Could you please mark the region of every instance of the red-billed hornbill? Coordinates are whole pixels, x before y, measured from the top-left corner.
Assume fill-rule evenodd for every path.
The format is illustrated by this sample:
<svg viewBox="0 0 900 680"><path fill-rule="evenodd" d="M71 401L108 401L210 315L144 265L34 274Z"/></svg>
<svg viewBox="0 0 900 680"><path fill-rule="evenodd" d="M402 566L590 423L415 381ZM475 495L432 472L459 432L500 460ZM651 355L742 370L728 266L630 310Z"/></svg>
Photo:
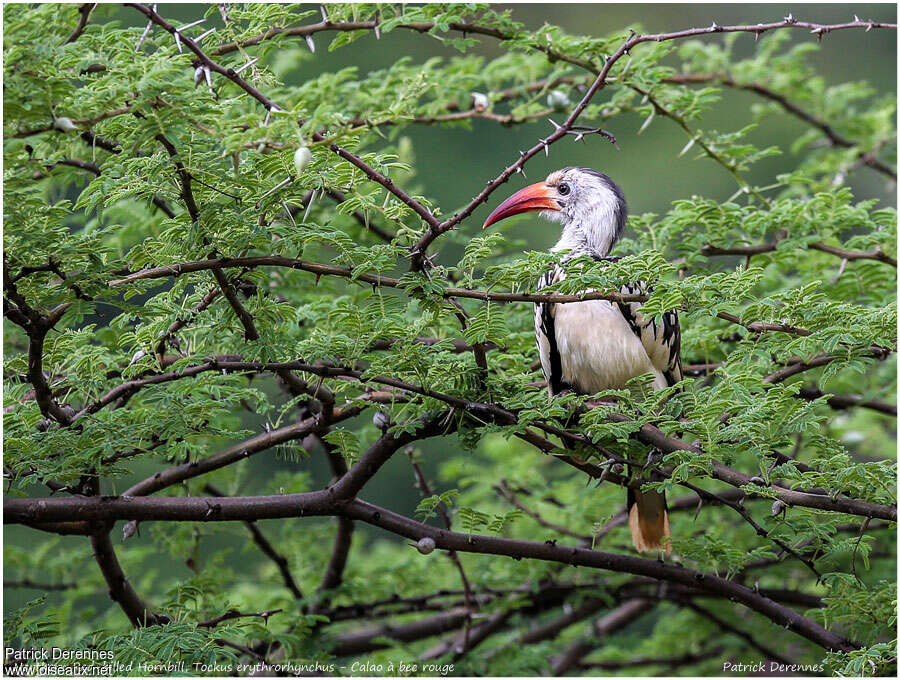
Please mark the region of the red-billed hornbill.
<svg viewBox="0 0 900 680"><path fill-rule="evenodd" d="M648 373L653 374L653 389L661 389L681 381L680 330L677 314L671 311L662 316L661 326L640 312L641 304L592 300L565 304L535 303L535 331L542 368L551 394L555 395L568 388L583 395L623 387L630 378ZM563 224L561 237L551 251L568 251L562 261L580 256L604 259L620 237L626 223L627 207L622 190L605 174L583 167L567 167L550 174L546 180L520 190L497 207L485 221L485 228L507 217L525 212L538 211L545 217ZM635 547L640 551L671 550L661 542L670 532L664 495L652 490L642 491L636 481L628 490L627 502L629 525ZM539 288L549 287L563 279L565 275L561 267L555 266L540 279ZM641 283L624 285L621 292L630 294L644 292Z"/></svg>

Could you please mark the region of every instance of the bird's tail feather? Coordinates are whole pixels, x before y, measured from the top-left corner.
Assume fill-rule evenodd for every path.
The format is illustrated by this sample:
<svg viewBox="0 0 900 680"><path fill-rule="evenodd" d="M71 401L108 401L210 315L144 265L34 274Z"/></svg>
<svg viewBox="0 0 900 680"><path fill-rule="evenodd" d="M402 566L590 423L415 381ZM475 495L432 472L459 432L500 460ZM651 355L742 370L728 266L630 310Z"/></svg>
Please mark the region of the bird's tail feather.
<svg viewBox="0 0 900 680"><path fill-rule="evenodd" d="M671 536L665 494L651 490L644 492L637 488L628 490L627 506L628 510L628 523L631 533L634 546L639 552L665 551L667 555L671 553L671 545L668 541L663 544L663 538Z"/></svg>

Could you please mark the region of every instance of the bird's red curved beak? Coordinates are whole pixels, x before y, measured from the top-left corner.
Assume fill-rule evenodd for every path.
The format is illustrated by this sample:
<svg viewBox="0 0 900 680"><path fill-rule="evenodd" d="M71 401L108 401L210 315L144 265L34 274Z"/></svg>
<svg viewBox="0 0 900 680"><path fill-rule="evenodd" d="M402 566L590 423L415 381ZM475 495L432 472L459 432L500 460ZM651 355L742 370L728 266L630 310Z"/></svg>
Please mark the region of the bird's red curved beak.
<svg viewBox="0 0 900 680"><path fill-rule="evenodd" d="M555 191L544 182L539 182L522 189L501 203L488 217L483 225L483 229L488 227L497 222L508 217L526 212L545 210L560 211L560 206L555 196Z"/></svg>

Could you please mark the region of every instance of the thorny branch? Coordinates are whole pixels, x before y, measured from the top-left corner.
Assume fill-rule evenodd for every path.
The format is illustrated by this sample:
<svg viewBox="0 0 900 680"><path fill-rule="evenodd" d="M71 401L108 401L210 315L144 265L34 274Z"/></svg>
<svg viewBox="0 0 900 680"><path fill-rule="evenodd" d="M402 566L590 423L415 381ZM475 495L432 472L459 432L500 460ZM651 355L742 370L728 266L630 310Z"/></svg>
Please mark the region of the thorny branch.
<svg viewBox="0 0 900 680"><path fill-rule="evenodd" d="M58 271L48 266L26 268L11 279L4 261L5 316L24 329L29 341L29 379L42 414L63 428L149 386L184 379L207 371L274 372L295 395L307 394L319 400L322 409L313 416L254 437L208 457L163 470L132 486L120 497L6 498L4 521L62 533L90 534L96 560L111 594L135 626L166 624L167 617L153 613L131 586L118 563L109 535L113 521L244 521L259 549L277 564L286 586L298 600L304 597L287 568L287 561L256 527L256 520L284 517L334 516L339 521L335 544L319 590L325 592L341 585L354 521L362 521L412 540L429 538L458 564L464 601L437 616L401 626L381 626L336 636L332 653L338 656L356 654L386 646L378 637L411 642L466 626L463 633L427 652L426 658L453 651L457 660L508 623L513 610L501 609L471 629L472 614L486 598L500 599L497 591L472 589L457 555L464 552L540 560L631 574L693 594L730 598L827 649L850 651L858 646L784 606L781 600L821 607L821 601L803 593L764 591L674 564L574 547L452 532L449 515L443 512L444 529L434 528L358 499L357 495L396 451L414 441L450 433L456 427L449 414L503 424L516 424L519 414L498 404L473 402L390 377L370 376L354 368L293 362L263 363L222 356L178 371L148 375L124 382L78 411L57 403L42 367L43 339L68 309L67 303L45 313L32 308L16 288L16 280L38 271ZM332 425L355 416L380 399L431 398L451 408L402 435L384 433L350 469L341 470L329 487L308 493L225 498L210 484L205 487L211 497L146 497L162 489L237 462L279 444L321 434ZM495 178L463 209L442 222L418 200L355 155L315 132L312 140L322 143L412 209L428 227L411 252L413 271L428 264L427 248L438 236L455 228L532 157L567 135L600 134L616 142L605 130L576 125L579 117L597 92L605 87L614 64L638 44L723 32L761 33L782 28L806 28L819 38L832 31L853 28L897 28L892 24L858 21L829 26L788 19L754 26L711 27L651 35L632 34L599 68L593 63L565 55L535 41L533 48L597 74L584 96L561 125ZM222 270L231 267L279 266L353 279L376 286L401 287L401 280L369 274L359 276L345 268L275 256L210 259L142 270L110 282L111 286L211 269L218 283L187 316L172 323L155 348L165 366L165 344L177 345L176 334L212 303L221 291L242 323L247 341L260 335ZM196 65L227 78L272 112L281 108L233 70L211 59L280 35L310 36L322 31L378 30L378 22L324 22L302 27L274 29L238 44L231 43L203 52L198 43L162 18L153 6L131 4L149 19L148 30L159 25L194 53ZM664 452L688 451L711 460L714 478L732 487L716 495L686 484L706 501L735 507L754 492L742 490L755 480L712 459L701 449L646 424L633 437ZM782 503L866 517L859 539L873 516L896 522L896 508L839 496L809 493L772 485L770 489ZM646 301L646 296L592 293L581 295L510 293L449 288L442 297L504 302ZM386 385L390 391L366 394L336 408L334 396L320 384L313 390L292 373ZM522 645L548 638L602 611L604 600L593 599L521 636ZM825 134L834 145L847 148L857 146L821 120L763 86L740 84L710 75L726 85L748 89L779 104ZM610 634L651 609L654 600L639 596L628 600L592 624L597 637ZM617 472L559 454L556 444L528 429L517 436L599 480L627 484ZM169 140L162 133L156 137L172 158L190 220L197 222L201 213L190 186L193 178ZM826 353L808 360L798 359L765 378L770 385L840 358ZM633 463L551 423L533 422L535 430L595 449L610 462ZM437 123L479 117L510 125L519 119L458 106L455 112L415 120L421 123ZM808 330L781 323L746 322L736 315L721 312L718 317L755 333L775 331L808 337ZM896 260L882 251L860 252L815 242L806 246L847 260L868 259L896 266ZM557 672L594 665L583 660L596 643L582 640L553 661ZM545 520L521 503L504 481L498 489L505 498L546 527L589 543L590 538ZM683 603L774 659L785 660L687 598ZM895 405L836 395L828 400L838 408L864 406L895 415ZM776 250L777 244L739 248L704 247L703 255L752 255ZM281 609L249 613L232 610L197 624L205 629L242 616L267 619ZM452 23L449 30L509 40L516 36L473 24ZM552 588L541 586L532 609L537 613L566 601ZM394 238L357 211L352 218L387 243ZM80 37L96 4L84 4L69 43ZM127 107L73 123L84 126L133 111ZM98 164L73 158L56 162L98 174ZM116 154L120 145L100 139L87 129L84 139ZM861 162L895 178L896 174L869 154ZM422 611L434 597L425 596L406 603L412 611ZM694 497L674 501L671 511L694 509ZM255 650L222 640L217 642L264 661ZM425 33L435 25L419 21L399 27ZM422 493L432 495L422 471L413 464ZM315 609L330 616L340 611L323 599ZM801 389L802 398L817 399L824 395L815 387ZM625 521L621 512L601 530L601 535ZM53 130L52 126L12 134L21 137ZM374 611L389 602L349 606ZM463 346L460 351L480 351L481 360L487 347ZM868 353L882 359L887 350L875 347ZM340 192L330 191L335 203L346 200ZM175 214L160 200L157 205L171 217ZM26 587L53 588L25 580ZM132 455L118 451L110 460ZM641 662L680 662L674 658ZM716 365L695 369L703 374Z"/></svg>
<svg viewBox="0 0 900 680"><path fill-rule="evenodd" d="M28 499L8 499L4 506L4 523L27 523L72 520L108 521L118 519L181 521L242 521L304 516L340 515L374 525L413 540L430 537L439 549L544 560L629 573L688 586L732 598L827 649L849 651L856 648L854 644L750 589L721 577L647 559L593 550L495 537L459 533L432 527L354 498L351 490L321 490L301 494L213 499L192 497L127 498L119 497Z"/></svg>

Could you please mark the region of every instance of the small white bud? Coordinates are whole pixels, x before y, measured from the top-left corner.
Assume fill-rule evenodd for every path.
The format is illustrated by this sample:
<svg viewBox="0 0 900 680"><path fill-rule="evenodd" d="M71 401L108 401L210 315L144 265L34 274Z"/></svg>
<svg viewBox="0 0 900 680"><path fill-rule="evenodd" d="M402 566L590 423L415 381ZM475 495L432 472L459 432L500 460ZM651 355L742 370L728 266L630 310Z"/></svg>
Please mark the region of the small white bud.
<svg viewBox="0 0 900 680"><path fill-rule="evenodd" d="M73 131L77 129L71 118L65 117L60 117L53 120L53 127L58 130L65 132Z"/></svg>
<svg viewBox="0 0 900 680"><path fill-rule="evenodd" d="M195 87L200 83L204 76L204 66L199 66L195 68L194 77L194 81Z"/></svg>
<svg viewBox="0 0 900 680"><path fill-rule="evenodd" d="M419 540L416 545L417 549L421 554L426 555L431 553L435 549L436 545L434 540L430 537L426 537Z"/></svg>
<svg viewBox="0 0 900 680"><path fill-rule="evenodd" d="M294 158L294 165L298 176L301 175L306 166L308 165L312 157L310 150L306 147L302 146L295 151Z"/></svg>
<svg viewBox="0 0 900 680"><path fill-rule="evenodd" d="M128 365L129 367L141 360L147 354L142 350L138 350L133 356L130 361Z"/></svg>
<svg viewBox="0 0 900 680"><path fill-rule="evenodd" d="M571 105L570 100L566 93L561 90L556 89L549 92L547 96L547 106L557 111L564 110Z"/></svg>
<svg viewBox="0 0 900 680"><path fill-rule="evenodd" d="M478 92L471 92L473 106L476 111L484 111L489 107L490 103L488 96L486 94Z"/></svg>

